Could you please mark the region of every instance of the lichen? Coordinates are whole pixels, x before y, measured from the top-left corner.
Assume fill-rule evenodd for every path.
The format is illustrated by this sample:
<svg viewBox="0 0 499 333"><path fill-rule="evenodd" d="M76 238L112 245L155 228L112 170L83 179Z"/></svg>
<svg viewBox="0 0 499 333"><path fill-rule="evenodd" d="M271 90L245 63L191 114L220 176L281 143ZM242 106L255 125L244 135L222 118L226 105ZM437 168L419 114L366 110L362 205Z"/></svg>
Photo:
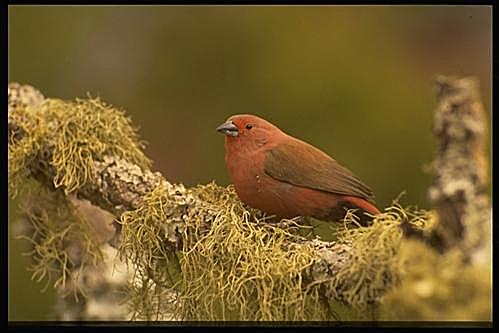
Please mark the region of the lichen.
<svg viewBox="0 0 499 333"><path fill-rule="evenodd" d="M256 211L251 211L244 207L238 199L233 187L223 188L211 184L195 188L193 192L203 196L204 200L216 213L212 219L209 231L205 232L199 227L200 221L197 217L201 212L190 215L186 221L185 250L181 260L182 276L180 311L182 318L189 320L319 320L328 318L328 308L319 293L319 285L314 285L303 277L302 272L313 263L314 254L312 246L288 247L289 242L303 240L293 232L264 222L265 216Z"/></svg>
<svg viewBox="0 0 499 333"><path fill-rule="evenodd" d="M64 291L65 295L72 293L76 298L85 292L79 288L78 280L82 271L86 267L96 267L103 258L99 248L98 239L84 218L76 212L74 207L60 191L50 191L44 187L37 184L31 184L30 188L23 197L21 208L24 217L25 233L18 235L19 239L27 240L30 244L30 250L23 254L31 257L32 262L28 269L32 274L32 279L38 282L46 281L43 291L52 284L53 287Z"/></svg>
<svg viewBox="0 0 499 333"><path fill-rule="evenodd" d="M182 185L173 185L163 180L153 191L144 196L137 209L128 211L121 215L120 222L122 226L120 245L120 252L122 260L128 265L134 268L133 284L129 287L130 303L134 318L158 319L159 314L158 309L165 311L165 307L172 306L166 302L161 302L162 294L170 294L180 281L181 270L179 266L178 250L180 246L180 236L185 228L184 217L187 207L194 200Z"/></svg>
<svg viewBox="0 0 499 333"><path fill-rule="evenodd" d="M351 212L346 215L343 226L337 229L337 237L339 242L347 242L351 244L349 264L344 266L327 282L329 287L327 294L329 299L338 299L362 312L368 305L377 303L383 294L399 281L399 277L397 269L398 259L398 249L403 236L400 225L403 220L407 220L414 228L425 230L431 229L434 222L434 216L429 212L411 207L403 208L395 201L392 206L386 208L384 213L377 215L370 226L361 226L357 224L355 215Z"/></svg>
<svg viewBox="0 0 499 333"><path fill-rule="evenodd" d="M86 184L95 172L95 163L108 155L117 156L146 169L151 163L142 151L144 143L139 140L136 130L123 112L102 102L98 98L78 99L74 101L64 101L57 99L43 99L42 95L35 95L35 99L26 97L21 88L12 86L8 93L13 96L9 103L9 122L13 127L8 147L8 163L9 193L12 197L23 194L19 201L23 203L21 208L30 233L20 236L32 243L29 255L33 257L33 265L29 268L33 273L33 279L37 281L46 281L46 287L54 280L53 286L59 289L73 291L77 295L79 272L88 265L93 266L101 255L98 245L98 238L82 216L76 212L67 195Z"/></svg>
<svg viewBox="0 0 499 333"><path fill-rule="evenodd" d="M311 246L291 249L285 247L285 243L299 236L290 232L263 222L266 216L255 210L249 209L240 202L232 186L226 188L211 184L196 187L188 191L182 188L173 191L174 185L164 183L144 198L143 205L136 210L122 215L122 241L121 252L137 269L135 286L131 288L130 301L132 310L138 318L157 319L160 314L173 312L172 317L188 320L302 320L308 318L323 319L326 311L318 294L318 286L307 290L307 282L302 277L301 272L312 263L313 254ZM182 238L182 248L177 250L178 239L175 234ZM182 203L190 204L186 210L181 209ZM171 303L159 301L165 297L169 298Z"/></svg>
<svg viewBox="0 0 499 333"><path fill-rule="evenodd" d="M268 216L241 203L232 186L220 187L213 183L188 190L165 182L144 198L143 205L136 210L122 215L122 254L137 268L138 276L130 294L130 303L137 317L155 319L161 314L170 313L174 318L186 320L346 320L373 319L372 308L384 293L399 282L398 269L398 251L402 238L400 224L405 218L416 229L431 230L435 222L433 213L411 207L404 209L396 203L377 217L372 226L362 227L355 224L355 216L350 212L342 223L336 224L337 241L352 244L349 263L333 274L324 271L323 278L309 272L316 263L317 254L312 242L307 241L296 221L285 220L281 223L269 223ZM160 301L166 298L160 295L169 295L170 303ZM178 247L181 238L182 248Z"/></svg>
<svg viewBox="0 0 499 333"><path fill-rule="evenodd" d="M39 104L32 106L19 107L8 113L23 133L22 139L17 140L12 139L9 143L9 187L11 195L15 195L26 179L37 166L33 166L33 162L44 162L48 164L38 168L45 172L53 172L53 185L57 188L62 187L66 193L70 193L85 184L95 173L95 161L100 160L106 155L116 156L125 159L142 167L148 167L150 163L149 159L143 154L142 150L144 143L140 141L130 119L121 111L97 99L89 98L72 101L65 101L57 99L46 99Z"/></svg>
<svg viewBox="0 0 499 333"><path fill-rule="evenodd" d="M404 240L400 247L398 268L401 280L399 285L391 290L384 296L380 310L380 320L435 321L491 321L491 302L492 292L490 263L475 265L469 265L463 264L463 252L456 248L441 255L425 244L418 240Z"/></svg>

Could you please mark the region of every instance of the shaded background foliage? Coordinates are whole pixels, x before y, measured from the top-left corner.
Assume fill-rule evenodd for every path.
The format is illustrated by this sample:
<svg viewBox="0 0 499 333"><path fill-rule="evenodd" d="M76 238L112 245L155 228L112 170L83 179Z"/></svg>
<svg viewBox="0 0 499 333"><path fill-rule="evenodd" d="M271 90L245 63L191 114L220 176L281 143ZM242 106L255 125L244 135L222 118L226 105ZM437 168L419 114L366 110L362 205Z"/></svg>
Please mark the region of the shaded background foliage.
<svg viewBox="0 0 499 333"><path fill-rule="evenodd" d="M378 206L385 207L400 193L406 190L402 203L428 208L426 193L432 176L423 172L423 165L432 160L433 142L430 130L435 99L431 88L434 74L474 75L479 79L485 110L491 110L491 7L481 6L137 6L130 7L120 6L9 6L9 80L34 85L47 96L68 99L85 96L87 92L127 111L148 144L146 154L154 161L153 169L160 171L172 182L181 182L189 186L214 180L221 185L229 183L223 160L223 139L213 129L231 114L242 113L257 114L275 123L292 135L305 139L329 153L356 173L374 189ZM53 298L51 291L42 294L25 270L27 258L21 257L21 241L10 241L9 320L42 320L48 318ZM17 203L10 201L9 206L10 221L15 220Z"/></svg>

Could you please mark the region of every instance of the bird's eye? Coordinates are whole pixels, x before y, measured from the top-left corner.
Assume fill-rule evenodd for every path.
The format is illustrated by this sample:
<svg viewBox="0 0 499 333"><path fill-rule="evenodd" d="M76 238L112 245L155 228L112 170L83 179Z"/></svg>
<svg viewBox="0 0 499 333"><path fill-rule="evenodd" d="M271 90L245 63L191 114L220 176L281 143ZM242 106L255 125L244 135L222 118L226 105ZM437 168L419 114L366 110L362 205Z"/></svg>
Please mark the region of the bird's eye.
<svg viewBox="0 0 499 333"><path fill-rule="evenodd" d="M244 127L249 130L254 126L252 124L248 124Z"/></svg>

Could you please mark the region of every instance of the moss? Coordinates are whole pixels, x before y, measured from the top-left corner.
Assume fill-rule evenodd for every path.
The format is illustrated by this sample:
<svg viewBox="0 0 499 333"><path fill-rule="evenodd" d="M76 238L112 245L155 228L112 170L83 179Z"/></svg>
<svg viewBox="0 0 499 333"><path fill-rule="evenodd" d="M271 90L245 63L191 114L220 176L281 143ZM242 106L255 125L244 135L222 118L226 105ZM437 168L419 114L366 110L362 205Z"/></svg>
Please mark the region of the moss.
<svg viewBox="0 0 499 333"><path fill-rule="evenodd" d="M211 227L207 233L199 232L197 214L189 218L187 222L185 251L181 263L183 276L181 306L182 317L189 320L318 320L327 318L328 309L319 295L319 287L303 279L302 272L312 264L314 256L313 248L306 245L292 248L287 245L292 241L300 241L301 238L291 231L263 222L264 216L255 211L249 211L239 202L232 186L224 190L213 184L195 188L193 192L203 196L204 200L219 208L211 223Z"/></svg>
<svg viewBox="0 0 499 333"><path fill-rule="evenodd" d="M212 183L186 191L182 188L172 192L170 184L163 184L144 199L144 204L135 211L122 215L122 252L138 269L138 274L131 298L131 304L136 316L156 319L155 315L174 310L163 302L158 302L162 294L179 294L175 309L175 317L190 320L296 320L325 318L326 308L319 297L318 286L309 288L308 282L303 280L301 272L313 262L313 249L306 246L294 249L286 248L286 242L298 238L296 234L263 222L266 216L255 210L249 210L242 205L232 187L224 188ZM173 211L172 199L181 197L183 201L197 200L196 204L184 212ZM175 219L181 216L185 225L178 224L175 228L183 242L181 253L175 248L172 230ZM165 267L176 267L176 278L172 278Z"/></svg>
<svg viewBox="0 0 499 333"><path fill-rule="evenodd" d="M463 264L463 254L458 248L441 255L417 240L404 240L400 248L398 269L401 275L401 283L384 297L380 311L382 320L435 321L461 321L465 320L478 321L491 321L491 263L472 266Z"/></svg>
<svg viewBox="0 0 499 333"><path fill-rule="evenodd" d="M302 235L315 236L308 230L304 233L300 225L290 220L284 221L288 227L282 228L281 224L269 223L266 215L245 206L240 202L232 186L226 188L210 184L187 190L165 182L144 198L142 207L122 215L122 254L137 266L138 278L131 294L131 305L137 316L155 320L154 315L175 311L174 317L189 320L345 320L374 319L373 306L384 292L398 282L397 253L402 237L399 225L403 219L408 219L414 227L429 230L434 223L433 214L415 208L403 209L396 204L377 217L374 224L368 227L358 227L352 214L348 215L344 223L336 226L336 236L340 241L352 243L351 262L331 277L320 281L308 281L306 272L316 261L316 251ZM174 305L159 301L162 293L178 295ZM182 239L182 251L178 250L174 229ZM324 297L324 286L331 292Z"/></svg>
<svg viewBox="0 0 499 333"><path fill-rule="evenodd" d="M157 319L161 313L170 312L169 307L172 305L162 301L162 294L170 294L180 281L181 273L177 250L180 233L183 231L184 223L181 218L184 213L186 206L193 199L185 195L187 190L182 186L176 186L163 182L157 187L144 197L140 205L136 210L125 212L119 220L122 225L120 251L122 260L128 265L134 267L133 284L129 287L130 304L134 318Z"/></svg>
<svg viewBox="0 0 499 333"><path fill-rule="evenodd" d="M398 283L399 277L397 268L398 260L398 248L402 239L402 232L399 226L404 219L408 221L416 228L430 229L433 222L432 214L428 212L409 207L405 209L395 202L391 207L386 208L385 212L376 216L372 225L364 227L357 224L355 215L350 211L345 218L343 226L339 225L336 232L338 241L351 244L349 265L345 265L327 281L328 288L327 295L329 299L337 299L354 308L361 314L369 313L369 307L376 304L385 292ZM374 319L367 316L361 315L362 319Z"/></svg>
<svg viewBox="0 0 499 333"><path fill-rule="evenodd" d="M30 251L24 254L30 256L33 262L28 270L32 272L32 279L38 282L45 281L44 291L50 285L66 293L73 293L76 298L78 294L84 293L77 282L84 267L91 266L95 267L102 259L97 238L84 218L77 214L75 209L61 192L48 191L45 187L36 184L31 184L30 188L25 194L21 208L25 217L29 233L18 236L18 238L27 240L30 244Z"/></svg>
<svg viewBox="0 0 499 333"><path fill-rule="evenodd" d="M123 112L112 107L97 99L88 98L71 101L64 101L56 99L47 99L37 106L18 107L14 112L9 113L24 134L20 140L11 140L9 147L9 187L11 195L15 195L33 169L32 162L37 161L46 161L53 172L53 184L56 188L62 187L66 193L70 193L86 183L93 175L95 170L94 161L102 159L104 155L111 155L123 158L142 167L147 167L151 164L142 151L144 143L139 141L136 131L131 125L131 121Z"/></svg>
<svg viewBox="0 0 499 333"><path fill-rule="evenodd" d="M141 150L144 144L139 139L130 119L125 116L123 112L106 104L98 99L89 98L72 101L64 101L56 99L45 99L31 105L20 103L10 106L14 109L9 111L9 120L16 124L16 131L9 140L8 152L9 194L15 196L21 193L23 197L19 201L24 203L22 208L30 226L32 233L22 236L32 243L32 251L28 254L33 257L34 263L29 269L33 272L33 279L40 281L46 280L48 285L54 280L54 287L63 287L59 290L77 290L78 272L88 265L94 265L101 256L94 233L83 217L77 214L65 195L74 191L85 184L93 177L95 170L94 162L102 159L105 154L120 157L143 167L148 167L150 163ZM53 178L53 184L36 183L32 180L43 181ZM45 177L38 177L40 173L45 173Z"/></svg>

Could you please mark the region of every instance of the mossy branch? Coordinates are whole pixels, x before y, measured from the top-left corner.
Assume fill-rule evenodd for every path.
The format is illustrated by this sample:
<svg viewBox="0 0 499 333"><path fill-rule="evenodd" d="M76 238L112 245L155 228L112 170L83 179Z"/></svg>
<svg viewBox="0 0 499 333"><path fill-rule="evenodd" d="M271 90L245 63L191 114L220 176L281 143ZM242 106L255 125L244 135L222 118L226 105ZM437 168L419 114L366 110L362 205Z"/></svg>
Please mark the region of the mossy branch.
<svg viewBox="0 0 499 333"><path fill-rule="evenodd" d="M23 165L27 170L28 174L34 176L37 180L53 189L62 188L66 193L70 193L81 199L85 199L116 216L138 208L142 202L145 195L151 192L161 184L165 185L168 197L174 207L181 208L164 217L172 221L182 222L186 211L206 206L205 202L188 190L181 184L171 184L163 178L159 172L153 172L147 167L148 163L139 165L117 156L102 154L99 159L93 161L94 167L93 172L86 175L84 181L78 180L71 181L71 186L67 186L55 180L55 175L59 172L54 165L52 147L48 146L37 146L42 153L28 165ZM11 83L8 88L8 124L10 145L14 146L23 139L27 139L22 119L26 120L36 108L36 117L43 117L43 112L53 108L57 108L67 102L47 99L36 89L30 86ZM344 258L351 246L334 242L327 244L323 242L318 247L324 255L331 268L340 267L338 257ZM177 230L173 229L166 232L166 238L175 245L178 240ZM213 209L209 214L203 216L207 229L210 222L220 213ZM51 114L47 114L50 119L52 130L59 128L58 119ZM10 184L20 186L11 176ZM91 104L100 102L91 100ZM146 160L143 156L137 160ZM70 108L71 104L64 106ZM15 152L10 155L15 157ZM340 249L338 254L335 249ZM40 107L45 102L45 106Z"/></svg>
<svg viewBox="0 0 499 333"><path fill-rule="evenodd" d="M338 319L336 313L344 306L360 310L353 319L363 318L367 306L382 300L384 294L401 283L401 264L405 259L397 254L404 241L401 226L407 225L424 239L441 231L432 212L414 209L403 209L395 203L375 218L373 226L355 228L355 215L348 214L344 224L336 224L337 241L326 242L304 235L304 227L291 220L284 220L277 224L268 222L265 214L244 206L238 199L232 186L222 187L212 184L186 188L181 184L171 184L160 174L149 169L150 162L143 154L137 133L123 113L97 99L78 99L74 102L46 99L34 87L9 84L8 132L9 136L9 182L11 195L15 195L28 179L35 179L38 183L70 201L86 200L112 214L116 228L101 228L102 219L87 219L91 230L105 230L106 236L90 238L82 250L100 248L108 242L117 248L131 275L128 292L133 319L218 319L271 320ZM80 219L69 218L70 222L53 224L58 231ZM67 251L61 242L54 251Z"/></svg>
<svg viewBox="0 0 499 333"><path fill-rule="evenodd" d="M489 195L487 191L488 171L484 145L486 133L486 125L483 107L479 96L477 80L471 77L462 78L439 76L435 80L435 85L438 104L434 111L433 130L437 145L434 159L431 166L431 170L434 175L433 182L428 191L428 196L437 214L439 221L435 229L430 233L424 235L402 225L406 235L416 237L424 240L440 253L444 252L454 247L459 247L468 259L484 255L490 242L491 213Z"/></svg>
<svg viewBox="0 0 499 333"><path fill-rule="evenodd" d="M490 228L491 214L489 196L487 192L488 170L484 147L486 131L486 125L483 107L479 96L478 83L474 78L460 78L439 76L436 80L438 103L434 116L433 131L434 135L437 140L437 149L433 163L434 178L433 183L429 189L428 195L438 214L440 223L436 231L442 239L442 245L444 249L459 245L468 256L472 256L477 249L488 243L486 238L490 236Z"/></svg>

